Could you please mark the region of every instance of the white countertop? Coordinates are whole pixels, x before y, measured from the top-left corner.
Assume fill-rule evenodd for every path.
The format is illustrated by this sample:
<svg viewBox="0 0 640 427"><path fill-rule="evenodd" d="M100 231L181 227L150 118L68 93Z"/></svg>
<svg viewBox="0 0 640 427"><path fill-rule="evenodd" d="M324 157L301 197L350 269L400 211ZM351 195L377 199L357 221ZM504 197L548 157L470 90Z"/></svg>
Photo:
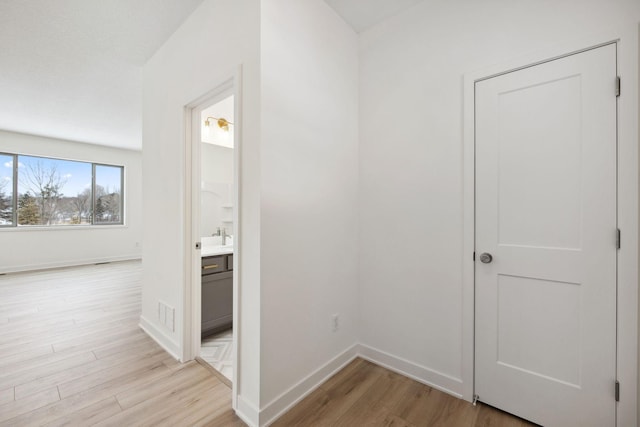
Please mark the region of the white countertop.
<svg viewBox="0 0 640 427"><path fill-rule="evenodd" d="M222 246L218 245L212 246L207 245L202 247L201 252L201 256L203 257L221 255L233 254L233 246L228 245L226 246Z"/></svg>

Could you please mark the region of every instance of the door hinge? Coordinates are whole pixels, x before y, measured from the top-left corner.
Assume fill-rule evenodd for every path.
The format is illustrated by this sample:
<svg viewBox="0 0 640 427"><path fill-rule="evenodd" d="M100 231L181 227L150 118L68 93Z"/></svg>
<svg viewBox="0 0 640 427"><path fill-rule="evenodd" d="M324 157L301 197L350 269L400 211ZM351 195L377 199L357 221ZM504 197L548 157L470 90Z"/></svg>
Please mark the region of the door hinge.
<svg viewBox="0 0 640 427"><path fill-rule="evenodd" d="M615 383L615 401L618 402L620 401L620 385L619 381L616 380Z"/></svg>
<svg viewBox="0 0 640 427"><path fill-rule="evenodd" d="M621 248L621 232L619 228L617 229L616 240L616 248L619 249Z"/></svg>
<svg viewBox="0 0 640 427"><path fill-rule="evenodd" d="M475 256L476 254L474 250L472 258L474 262L475 260Z"/></svg>
<svg viewBox="0 0 640 427"><path fill-rule="evenodd" d="M620 76L617 76L616 79L616 97L619 97L621 93L621 80Z"/></svg>

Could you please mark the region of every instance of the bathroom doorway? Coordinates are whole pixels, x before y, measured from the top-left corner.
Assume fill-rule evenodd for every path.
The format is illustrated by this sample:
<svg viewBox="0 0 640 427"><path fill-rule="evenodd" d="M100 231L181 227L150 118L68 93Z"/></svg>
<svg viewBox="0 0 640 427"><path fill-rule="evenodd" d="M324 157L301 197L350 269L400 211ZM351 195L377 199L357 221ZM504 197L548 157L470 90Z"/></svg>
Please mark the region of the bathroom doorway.
<svg viewBox="0 0 640 427"><path fill-rule="evenodd" d="M201 164L200 218L201 250L201 336L200 357L231 383L233 374L232 352L233 342L233 252L234 229L233 225L234 193L234 97L231 93L200 112L201 150L200 156Z"/></svg>
<svg viewBox="0 0 640 427"><path fill-rule="evenodd" d="M186 177L188 184L187 204L191 209L185 235L190 236L186 260L187 272L185 303L185 349L184 360L196 360L207 367L226 384L235 389L234 381L237 369L237 355L236 346L238 331L233 327L236 323L238 278L234 274L239 260L237 256L238 218L238 154L236 150L239 138L236 131L238 111L235 78L230 80L188 106L187 115L187 157L190 161L191 173Z"/></svg>

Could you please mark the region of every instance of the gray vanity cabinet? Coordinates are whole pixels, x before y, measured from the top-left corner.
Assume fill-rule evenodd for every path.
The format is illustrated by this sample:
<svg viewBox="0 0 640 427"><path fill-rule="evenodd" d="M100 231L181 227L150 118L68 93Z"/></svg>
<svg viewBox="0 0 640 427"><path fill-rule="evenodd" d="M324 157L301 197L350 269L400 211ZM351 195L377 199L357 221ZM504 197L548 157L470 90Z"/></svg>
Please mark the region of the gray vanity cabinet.
<svg viewBox="0 0 640 427"><path fill-rule="evenodd" d="M201 287L202 291L201 306L201 336L206 336L231 327L232 323L233 287L232 254L230 255L225 255L206 257L202 257L202 268Z"/></svg>

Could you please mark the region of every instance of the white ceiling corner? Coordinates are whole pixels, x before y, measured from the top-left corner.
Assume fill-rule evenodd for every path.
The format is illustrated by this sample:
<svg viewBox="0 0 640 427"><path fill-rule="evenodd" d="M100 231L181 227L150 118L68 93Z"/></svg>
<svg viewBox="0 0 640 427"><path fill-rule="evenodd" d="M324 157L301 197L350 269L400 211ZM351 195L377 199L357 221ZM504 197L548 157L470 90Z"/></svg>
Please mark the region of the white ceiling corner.
<svg viewBox="0 0 640 427"><path fill-rule="evenodd" d="M203 0L2 0L0 4L0 89L0 129L131 149L141 149L142 85L142 66Z"/></svg>
<svg viewBox="0 0 640 427"><path fill-rule="evenodd" d="M390 17L424 0L325 0L358 34Z"/></svg>
<svg viewBox="0 0 640 427"><path fill-rule="evenodd" d="M0 105L0 129L50 137L131 149L142 149L142 66L198 6L204 0L0 0ZM326 0L358 33L423 0Z"/></svg>

